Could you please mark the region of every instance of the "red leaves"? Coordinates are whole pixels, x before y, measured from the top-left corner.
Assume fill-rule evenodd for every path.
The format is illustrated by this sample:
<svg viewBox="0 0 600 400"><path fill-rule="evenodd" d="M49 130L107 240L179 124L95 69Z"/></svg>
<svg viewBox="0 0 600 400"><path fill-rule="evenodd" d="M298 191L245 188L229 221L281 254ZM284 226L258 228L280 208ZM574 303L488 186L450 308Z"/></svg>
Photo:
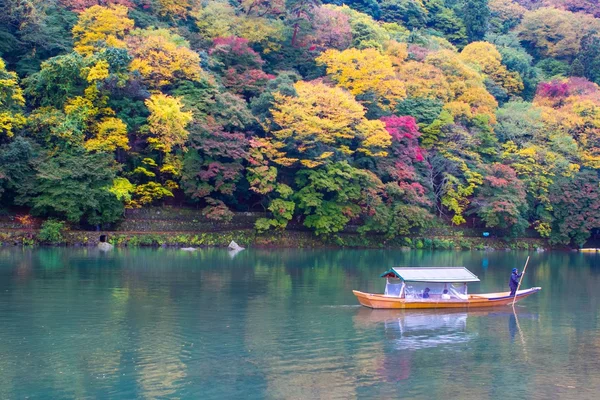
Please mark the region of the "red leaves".
<svg viewBox="0 0 600 400"><path fill-rule="evenodd" d="M408 51L412 58L413 58L417 61L422 62L426 59L427 55L431 52L429 49L416 45L412 44L408 46Z"/></svg>
<svg viewBox="0 0 600 400"><path fill-rule="evenodd" d="M419 146L418 139L421 135L418 126L414 117L410 116L390 116L388 117L382 117L381 121L385 123L386 130L389 132L392 138L392 145L394 150L394 154L403 159L409 159L412 161L420 162L424 161L424 157L422 149Z"/></svg>
<svg viewBox="0 0 600 400"><path fill-rule="evenodd" d="M396 116L391 116L387 117L382 117L381 121L385 123L386 129L395 140L399 141L403 138L411 139L418 138L420 134L415 118L411 116L404 116L400 117Z"/></svg>
<svg viewBox="0 0 600 400"><path fill-rule="evenodd" d="M502 188L512 186L517 189L522 184L519 180L517 176L516 171L512 167L502 164L496 163L489 166L489 174L484 178L491 187Z"/></svg>
<svg viewBox="0 0 600 400"><path fill-rule="evenodd" d="M424 160L424 156L421 148L419 147L417 147L413 149L414 151L414 156L415 160L419 162L423 162Z"/></svg>
<svg viewBox="0 0 600 400"><path fill-rule="evenodd" d="M539 84L536 94L536 98L545 98L553 100L557 106L558 105L569 96L590 96L599 94L598 86L584 78L577 77L573 77L564 81L556 80L549 82L543 82Z"/></svg>
<svg viewBox="0 0 600 400"><path fill-rule="evenodd" d="M274 79L274 76L266 73L259 69L251 69L241 72L233 68L229 68L224 74L223 85L235 93L243 95L248 98L256 96L260 94L269 80Z"/></svg>
<svg viewBox="0 0 600 400"><path fill-rule="evenodd" d="M420 183L416 182L399 182L398 184L399 188L403 191L404 197L404 201L409 204L414 204L426 206L432 205L430 201L426 196L426 189Z"/></svg>
<svg viewBox="0 0 600 400"><path fill-rule="evenodd" d="M231 36L229 37L220 37L213 39L213 47L209 50L209 54L213 56L225 65L225 67L229 67L235 65L239 68L260 68L264 63L259 54L250 47L247 39Z"/></svg>
<svg viewBox="0 0 600 400"><path fill-rule="evenodd" d="M268 81L275 78L273 75L267 74L260 69L264 63L259 54L249 47L247 39L232 36L225 38L221 37L213 39L213 48L208 52L223 65L223 84L233 92L244 95L247 99L259 95Z"/></svg>
<svg viewBox="0 0 600 400"><path fill-rule="evenodd" d="M315 36L313 40L313 45L308 49L311 51L318 49L326 49L333 48L341 50L345 49L350 46L352 39L352 32L348 16L339 10L323 7L315 9L313 20L313 24L315 31Z"/></svg>
<svg viewBox="0 0 600 400"><path fill-rule="evenodd" d="M544 97L554 99L563 99L569 96L569 85L565 82L557 81L553 81L540 83L537 90L536 96Z"/></svg>
<svg viewBox="0 0 600 400"><path fill-rule="evenodd" d="M556 182L550 191L549 198L554 207L552 211L554 222L554 230L553 235L567 245L572 238L576 243L581 245L589 236L589 230L600 227L600 217L598 211L600 208L600 199L599 180L596 171L583 170L573 177L563 178Z"/></svg>
<svg viewBox="0 0 600 400"><path fill-rule="evenodd" d="M385 123L385 127L392 138L392 150L388 159L380 163L380 167L387 176L398 184L399 194L404 201L410 204L425 205L430 205L430 201L426 196L426 189L417 180L419 179L414 164L423 162L425 158L422 150L419 146L418 138L421 134L415 119L411 116L391 116L387 117L382 117L381 121Z"/></svg>
<svg viewBox="0 0 600 400"><path fill-rule="evenodd" d="M213 158L227 158L233 160L245 160L248 156L248 152L247 150L249 143L246 137L243 133L233 133L225 132L220 129L214 129L216 130L211 130L209 135L203 135L202 139L195 147L200 150L205 154Z"/></svg>
<svg viewBox="0 0 600 400"><path fill-rule="evenodd" d="M212 54L217 47L228 47L230 51L239 56L248 54L252 54L258 56L258 53L251 49L248 44L250 42L246 39L233 36L228 37L220 37L213 39L213 49L209 52Z"/></svg>
<svg viewBox="0 0 600 400"><path fill-rule="evenodd" d="M519 182L515 170L511 167L507 165L497 163L492 165L489 169L490 175L485 177L486 182L493 188L503 188L516 185L517 188L519 186L515 182Z"/></svg>

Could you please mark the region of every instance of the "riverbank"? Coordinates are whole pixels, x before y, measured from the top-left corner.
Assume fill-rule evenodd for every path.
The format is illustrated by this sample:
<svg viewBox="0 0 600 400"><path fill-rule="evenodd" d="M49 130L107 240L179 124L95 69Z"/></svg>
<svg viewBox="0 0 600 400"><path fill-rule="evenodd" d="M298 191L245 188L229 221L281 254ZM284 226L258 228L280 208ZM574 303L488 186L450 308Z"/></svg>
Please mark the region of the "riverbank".
<svg viewBox="0 0 600 400"><path fill-rule="evenodd" d="M6 230L0 230L0 246L33 246L42 245L75 246L97 246L102 235L106 236L108 242L118 247L226 247L232 240L245 247L268 248L387 248L426 249L449 250L453 249L472 250L527 250L550 249L548 242L542 239L522 238L510 240L495 238L479 238L459 236L437 236L429 237L419 236L388 239L382 236L372 235L365 236L353 233L343 233L327 237L318 237L310 232L290 231L259 233L250 229L221 232L133 232L111 231L64 231L61 238L52 243L39 240L39 230Z"/></svg>
<svg viewBox="0 0 600 400"><path fill-rule="evenodd" d="M217 221L206 218L199 210L185 208L157 207L132 210L128 210L123 220L102 230L87 230L81 227L65 225L65 229L56 237L51 240L41 240L40 231L42 220L34 220L26 227L17 215L6 215L0 218L0 244L6 246L26 246L49 245L72 246L97 246L102 235L106 236L108 242L119 247L226 247L232 240L245 247L268 248L380 248L433 249L446 250L453 249L474 250L495 249L528 250L547 249L551 248L547 240L538 237L535 232L527 232L526 237L515 238L507 237L501 232L491 231L486 238L483 234L484 230L464 227L456 227L440 224L409 236L399 237L391 239L376 234L362 235L357 232L357 227L351 225L343 232L329 236L317 236L295 221L290 223L287 230L259 233L253 228L256 219L266 217L264 213L237 212L230 221Z"/></svg>

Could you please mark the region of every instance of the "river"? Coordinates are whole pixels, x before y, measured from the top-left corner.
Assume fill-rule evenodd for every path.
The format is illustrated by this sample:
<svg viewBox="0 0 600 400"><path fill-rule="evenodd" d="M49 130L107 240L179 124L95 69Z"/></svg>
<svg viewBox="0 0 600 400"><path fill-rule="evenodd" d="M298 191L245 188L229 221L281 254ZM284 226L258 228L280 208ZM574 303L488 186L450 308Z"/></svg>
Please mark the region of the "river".
<svg viewBox="0 0 600 400"><path fill-rule="evenodd" d="M423 312L370 310L358 306L351 289L381 293L385 284L378 274L395 265L466 266L482 280L469 286L470 293L506 290L511 267L522 267L528 252L337 250L247 250L234 254L222 249L203 249L192 253L173 249L119 249L107 253L81 248L0 249L0 399L176 398L185 399L351 399L355 398L470 399L536 398L543 399L597 399L600 387L600 255L563 252L533 253L522 287L542 286L542 291L518 303L515 314L511 307L483 311Z"/></svg>

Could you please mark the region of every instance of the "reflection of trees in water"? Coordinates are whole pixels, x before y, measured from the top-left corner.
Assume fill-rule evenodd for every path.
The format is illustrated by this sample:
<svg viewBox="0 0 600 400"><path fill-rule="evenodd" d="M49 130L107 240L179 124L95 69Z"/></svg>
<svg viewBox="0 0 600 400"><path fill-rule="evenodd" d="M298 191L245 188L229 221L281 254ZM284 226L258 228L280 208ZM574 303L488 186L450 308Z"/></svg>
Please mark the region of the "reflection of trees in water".
<svg viewBox="0 0 600 400"><path fill-rule="evenodd" d="M564 381L579 388L600 387L594 374L600 354L600 342L596 336L600 328L600 269L595 263L597 256L568 253L546 253L533 255L523 285L544 287L542 291L516 307L529 352L529 361L525 360L518 330L515 339L510 316L504 309L485 315L469 312L465 321L455 316L437 325L427 322L377 320L364 323L358 318L367 308L339 307L357 304L350 289L383 291L384 281L377 275L393 265L465 265L482 279L481 285L470 287L470 291L495 291L506 286L511 268L525 259L525 253L485 252L245 250L232 259L225 249L202 249L192 253L169 249L117 249L109 254L90 249L49 249L19 251L0 249L0 398L20 398L33 381L68 397L108 396L116 386L133 397L178 397L186 382L194 382L188 394L201 396L200 388L212 387L216 397L240 397L250 390L280 397L385 397L410 396L418 391L417 382L431 381L430 397L460 396L468 386L471 398L499 397L502 388L481 388L481 382L517 382L517 389L532 394L533 387L552 398L559 370L568 371ZM490 263L486 269L481 268L484 257ZM474 333L466 342L457 340ZM428 341L434 346L417 347ZM521 373L529 378L522 384ZM29 272L18 276L18 270Z"/></svg>
<svg viewBox="0 0 600 400"><path fill-rule="evenodd" d="M356 338L348 317L354 308L343 309L332 307L324 308L306 301L300 302L293 295L286 298L280 297L277 292L254 297L249 300L244 331L245 355L240 361L253 364L260 371L265 383L265 391L270 398L285 399L312 398L339 398L350 399L359 397L358 392L362 386L369 386L380 380L377 370L378 364L383 357L381 345L378 341L365 342L363 346L355 346Z"/></svg>
<svg viewBox="0 0 600 400"><path fill-rule="evenodd" d="M136 377L139 387L139 396L145 398L163 398L175 395L182 386L183 381L187 373L187 366L181 359L182 352L186 352L187 341L181 335L179 325L176 318L177 307L170 303L169 296L155 296L150 302L151 307L146 307L136 311L135 320L146 328L139 331L137 345L137 349L135 353L137 370Z"/></svg>

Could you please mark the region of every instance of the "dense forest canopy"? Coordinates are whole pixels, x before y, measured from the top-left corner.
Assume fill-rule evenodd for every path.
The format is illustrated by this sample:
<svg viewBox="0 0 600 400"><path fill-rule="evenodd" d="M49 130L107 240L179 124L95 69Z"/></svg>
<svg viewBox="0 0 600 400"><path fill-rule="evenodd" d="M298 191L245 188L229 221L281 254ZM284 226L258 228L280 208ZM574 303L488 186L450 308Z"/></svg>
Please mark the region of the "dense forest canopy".
<svg viewBox="0 0 600 400"><path fill-rule="evenodd" d="M53 217L84 225L111 223L122 217L124 209L171 203L201 206L206 217L227 221L234 211L267 210L270 217L258 220L257 230L284 229L292 219L323 235L341 231L349 224L359 225L361 233L376 232L392 238L435 223L472 224L517 235L530 228L557 243L583 243L600 223L600 6L596 0L211 0L2 0L0 6L0 207L27 207L34 216Z"/></svg>

